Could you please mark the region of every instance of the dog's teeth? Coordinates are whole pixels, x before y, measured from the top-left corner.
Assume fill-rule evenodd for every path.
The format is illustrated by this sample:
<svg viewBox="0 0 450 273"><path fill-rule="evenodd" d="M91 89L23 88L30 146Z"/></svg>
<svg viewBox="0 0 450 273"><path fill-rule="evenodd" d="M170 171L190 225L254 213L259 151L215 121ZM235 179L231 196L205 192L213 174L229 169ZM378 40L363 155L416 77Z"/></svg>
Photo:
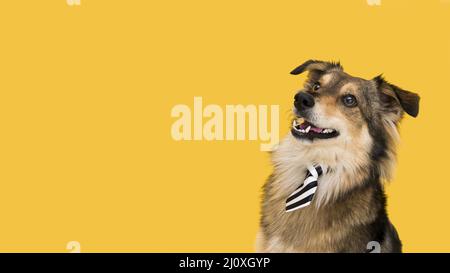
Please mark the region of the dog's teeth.
<svg viewBox="0 0 450 273"><path fill-rule="evenodd" d="M307 134L310 130L311 128L311 126L308 126L305 131L306 131Z"/></svg>
<svg viewBox="0 0 450 273"><path fill-rule="evenodd" d="M297 121L298 120L294 120L292 126L294 129L295 130L301 132L300 125Z"/></svg>

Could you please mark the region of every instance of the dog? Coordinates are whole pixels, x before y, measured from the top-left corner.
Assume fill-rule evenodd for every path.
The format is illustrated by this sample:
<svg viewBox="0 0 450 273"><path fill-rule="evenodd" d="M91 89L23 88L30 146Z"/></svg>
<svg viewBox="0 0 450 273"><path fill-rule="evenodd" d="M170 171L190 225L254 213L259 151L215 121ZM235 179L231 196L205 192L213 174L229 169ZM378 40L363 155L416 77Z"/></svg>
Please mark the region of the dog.
<svg viewBox="0 0 450 273"><path fill-rule="evenodd" d="M293 70L291 74L296 75L308 71L308 76L303 88L294 97L294 118L291 131L271 154L274 170L264 185L261 209L260 228L257 237L256 252L369 252L368 245L371 241L379 244L381 252L402 252L402 243L395 228L390 221L386 209L386 197L384 191L384 182L390 180L395 166L396 156L396 146L399 140L398 126L405 112L414 118L418 115L420 97L416 94L402 89L388 82L380 75L370 80L352 76L346 73L340 63L314 60L309 60ZM305 177L308 165L313 163L319 163L327 166L317 181L317 187L310 205L290 212L286 210L287 199L297 189Z"/></svg>

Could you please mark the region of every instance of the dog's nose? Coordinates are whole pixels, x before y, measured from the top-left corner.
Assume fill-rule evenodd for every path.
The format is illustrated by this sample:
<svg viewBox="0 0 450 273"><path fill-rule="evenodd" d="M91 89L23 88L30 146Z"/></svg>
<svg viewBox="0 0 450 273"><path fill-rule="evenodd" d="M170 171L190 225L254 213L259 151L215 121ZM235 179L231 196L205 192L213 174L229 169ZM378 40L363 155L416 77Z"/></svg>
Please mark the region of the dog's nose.
<svg viewBox="0 0 450 273"><path fill-rule="evenodd" d="M295 99L294 104L294 105L297 109L298 110L305 110L313 107L315 103L314 98L311 94L304 92L300 92L296 94L294 98Z"/></svg>

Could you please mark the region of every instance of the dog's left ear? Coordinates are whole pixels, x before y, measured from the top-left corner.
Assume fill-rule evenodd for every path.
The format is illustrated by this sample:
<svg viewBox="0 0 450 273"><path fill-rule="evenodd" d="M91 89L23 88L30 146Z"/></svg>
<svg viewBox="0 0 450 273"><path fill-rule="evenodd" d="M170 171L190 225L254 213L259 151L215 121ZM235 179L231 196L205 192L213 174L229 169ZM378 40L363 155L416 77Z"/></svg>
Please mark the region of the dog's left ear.
<svg viewBox="0 0 450 273"><path fill-rule="evenodd" d="M399 110L402 110L408 114L413 117L417 117L419 112L419 102L420 98L418 94L408 91L402 89L388 82L380 75L373 79L379 91L381 101L386 110L390 112L393 112L400 116Z"/></svg>
<svg viewBox="0 0 450 273"><path fill-rule="evenodd" d="M324 72L330 69L335 68L342 70L343 69L339 62L330 62L315 60L308 60L291 71L290 74L295 75L301 74L302 73L306 71L310 72L311 71L317 71Z"/></svg>

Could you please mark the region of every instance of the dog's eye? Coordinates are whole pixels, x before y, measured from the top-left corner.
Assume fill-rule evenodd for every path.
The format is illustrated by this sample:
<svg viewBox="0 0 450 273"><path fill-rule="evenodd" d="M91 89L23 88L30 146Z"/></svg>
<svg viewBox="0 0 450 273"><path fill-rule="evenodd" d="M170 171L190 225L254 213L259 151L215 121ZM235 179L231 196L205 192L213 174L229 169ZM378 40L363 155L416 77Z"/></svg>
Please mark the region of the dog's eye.
<svg viewBox="0 0 450 273"><path fill-rule="evenodd" d="M357 101L355 97L356 96L350 95L344 95L342 99L345 106L349 107L353 107L357 105Z"/></svg>
<svg viewBox="0 0 450 273"><path fill-rule="evenodd" d="M316 90L320 89L321 85L320 87L320 83L316 82L315 84L314 82L313 89L312 87L313 91L318 91Z"/></svg>

